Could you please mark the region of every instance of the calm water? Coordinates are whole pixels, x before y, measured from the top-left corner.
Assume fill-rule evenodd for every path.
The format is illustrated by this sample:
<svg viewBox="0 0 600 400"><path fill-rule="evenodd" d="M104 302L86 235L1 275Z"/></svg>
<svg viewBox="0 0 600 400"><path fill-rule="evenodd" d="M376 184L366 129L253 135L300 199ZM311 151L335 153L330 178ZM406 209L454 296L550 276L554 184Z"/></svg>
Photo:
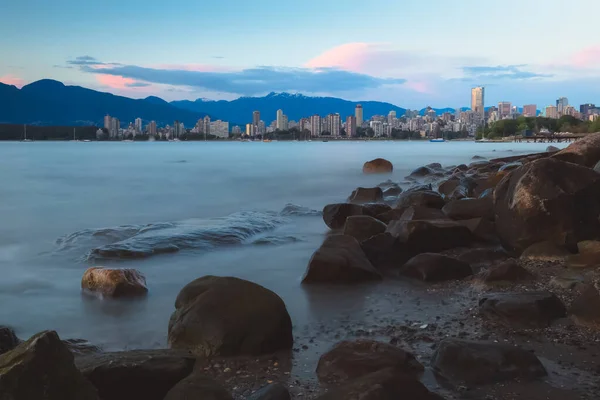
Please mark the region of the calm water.
<svg viewBox="0 0 600 400"><path fill-rule="evenodd" d="M299 283L310 256L322 240L326 229L320 217L304 211L285 216L281 212L288 202L319 211L326 203L343 201L356 186L376 185L389 177L361 175L362 164L369 159L383 157L392 161L396 169L390 179L400 182L416 166L438 161L444 165L467 163L475 154L490 158L545 150L545 144L513 144L382 142L205 143L64 143L0 143L0 324L12 325L23 338L43 329L55 329L64 338L84 338L107 349L165 346L168 320L178 291L189 281L207 274L237 276L260 283L282 296L288 306L297 333L332 315L361 309L364 296L346 296L342 302L328 289L303 289ZM107 301L81 295L80 278L89 265L108 265L140 269L145 274L150 291L146 299L135 301ZM156 255L142 259L117 261L90 257L91 250L158 252L173 243L182 249L178 253ZM256 244L258 239L271 244Z"/></svg>

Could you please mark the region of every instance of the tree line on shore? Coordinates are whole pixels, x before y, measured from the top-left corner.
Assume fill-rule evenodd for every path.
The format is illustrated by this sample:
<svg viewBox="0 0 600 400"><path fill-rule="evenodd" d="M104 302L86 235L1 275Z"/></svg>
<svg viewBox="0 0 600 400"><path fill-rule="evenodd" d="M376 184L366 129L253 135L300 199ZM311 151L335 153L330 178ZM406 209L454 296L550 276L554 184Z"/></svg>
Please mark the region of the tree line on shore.
<svg viewBox="0 0 600 400"><path fill-rule="evenodd" d="M600 118L595 121L584 121L571 116L563 116L557 119L541 117L525 117L521 116L516 119L508 119L497 121L479 129L477 133L477 139L484 137L491 139L518 135L522 135L528 131L534 134L538 134L544 128L552 133L557 132L568 132L576 134L581 133L589 133L600 132Z"/></svg>

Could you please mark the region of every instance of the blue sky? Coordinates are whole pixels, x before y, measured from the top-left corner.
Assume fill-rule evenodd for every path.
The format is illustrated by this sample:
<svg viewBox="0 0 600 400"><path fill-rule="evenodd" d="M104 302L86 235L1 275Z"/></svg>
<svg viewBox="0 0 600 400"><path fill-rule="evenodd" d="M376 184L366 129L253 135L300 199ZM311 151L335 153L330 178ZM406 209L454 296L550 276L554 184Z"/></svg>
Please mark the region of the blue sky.
<svg viewBox="0 0 600 400"><path fill-rule="evenodd" d="M0 81L20 86L39 79L47 78L137 98L156 95L168 100L205 98L224 99L265 94L271 91L287 91L315 95L329 95L355 100L380 100L411 108L469 105L471 86L486 85L486 105L507 100L519 105L534 103L540 108L565 95L574 106L586 102L600 103L600 0L580 0L568 4L561 0L523 0L517 3L486 3L479 0L430 0L426 2L410 0L334 0L274 1L221 0L217 1L173 0L169 1L139 0L2 0L0 7Z"/></svg>

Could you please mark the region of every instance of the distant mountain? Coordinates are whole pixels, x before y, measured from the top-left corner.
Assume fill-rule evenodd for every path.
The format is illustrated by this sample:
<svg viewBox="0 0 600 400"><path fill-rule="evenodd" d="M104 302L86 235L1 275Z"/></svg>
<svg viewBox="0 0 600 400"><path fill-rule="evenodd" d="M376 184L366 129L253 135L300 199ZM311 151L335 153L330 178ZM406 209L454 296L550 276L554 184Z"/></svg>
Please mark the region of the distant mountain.
<svg viewBox="0 0 600 400"><path fill-rule="evenodd" d="M66 86L60 82L52 80L41 80L25 86L20 90L13 86L5 85L0 83L0 123L27 124L44 126L53 125L93 125L102 126L104 115L109 114L120 119L123 125L132 121L139 117L146 123L154 119L158 125L173 124L174 120L179 120L189 127L194 126L198 119L203 118L207 113L185 110L174 106L158 98L139 100L96 91L77 86Z"/></svg>
<svg viewBox="0 0 600 400"><path fill-rule="evenodd" d="M332 97L311 97L298 94L278 93L272 93L263 97L243 97L230 101L209 101L202 99L194 101L174 101L169 104L191 111L205 112L213 117L236 122L242 121L251 122L253 111L260 111L261 117L267 124L276 119L276 113L278 109L282 109L289 119L297 121L302 118L317 114L323 116L332 113L339 113L343 121L348 116L355 114L355 108L357 104L362 104L365 121L375 115L387 115L391 110L396 111L398 118L406 113L406 109L385 102L367 101L354 102Z"/></svg>

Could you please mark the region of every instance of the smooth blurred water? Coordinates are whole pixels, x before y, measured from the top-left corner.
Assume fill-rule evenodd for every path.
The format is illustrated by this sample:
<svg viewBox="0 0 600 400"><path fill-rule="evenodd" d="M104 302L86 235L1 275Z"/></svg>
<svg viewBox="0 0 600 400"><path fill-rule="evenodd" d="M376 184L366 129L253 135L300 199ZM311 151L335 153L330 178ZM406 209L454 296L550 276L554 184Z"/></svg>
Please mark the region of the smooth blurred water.
<svg viewBox="0 0 600 400"><path fill-rule="evenodd" d="M140 260L113 262L109 264L140 269L148 280L149 296L135 301L108 301L82 296L80 289L81 276L90 263L83 258L91 249L85 240L66 250L58 248L57 239L81 230L114 227L127 224L182 223L226 216L241 211L280 212L288 202L319 210L327 203L344 201L356 186L373 186L389 178L400 183L413 168L433 162L449 165L468 163L474 154L489 158L543 151L546 144L450 142L446 143L373 141L369 142L175 143L0 142L0 324L13 326L22 338L44 329L56 329L62 337L84 338L110 349L165 346L168 320L178 291L191 280L207 274L237 276L257 282L276 292L285 300L297 330L309 326L316 318L361 308L361 296L332 301L327 289L302 289L300 280L310 257L323 238L326 228L319 216L289 216L273 230L260 235L291 237L298 240L282 245L252 245L253 237L240 244L208 249L190 249ZM378 156L393 161L395 169L391 176L364 176L361 164Z"/></svg>

